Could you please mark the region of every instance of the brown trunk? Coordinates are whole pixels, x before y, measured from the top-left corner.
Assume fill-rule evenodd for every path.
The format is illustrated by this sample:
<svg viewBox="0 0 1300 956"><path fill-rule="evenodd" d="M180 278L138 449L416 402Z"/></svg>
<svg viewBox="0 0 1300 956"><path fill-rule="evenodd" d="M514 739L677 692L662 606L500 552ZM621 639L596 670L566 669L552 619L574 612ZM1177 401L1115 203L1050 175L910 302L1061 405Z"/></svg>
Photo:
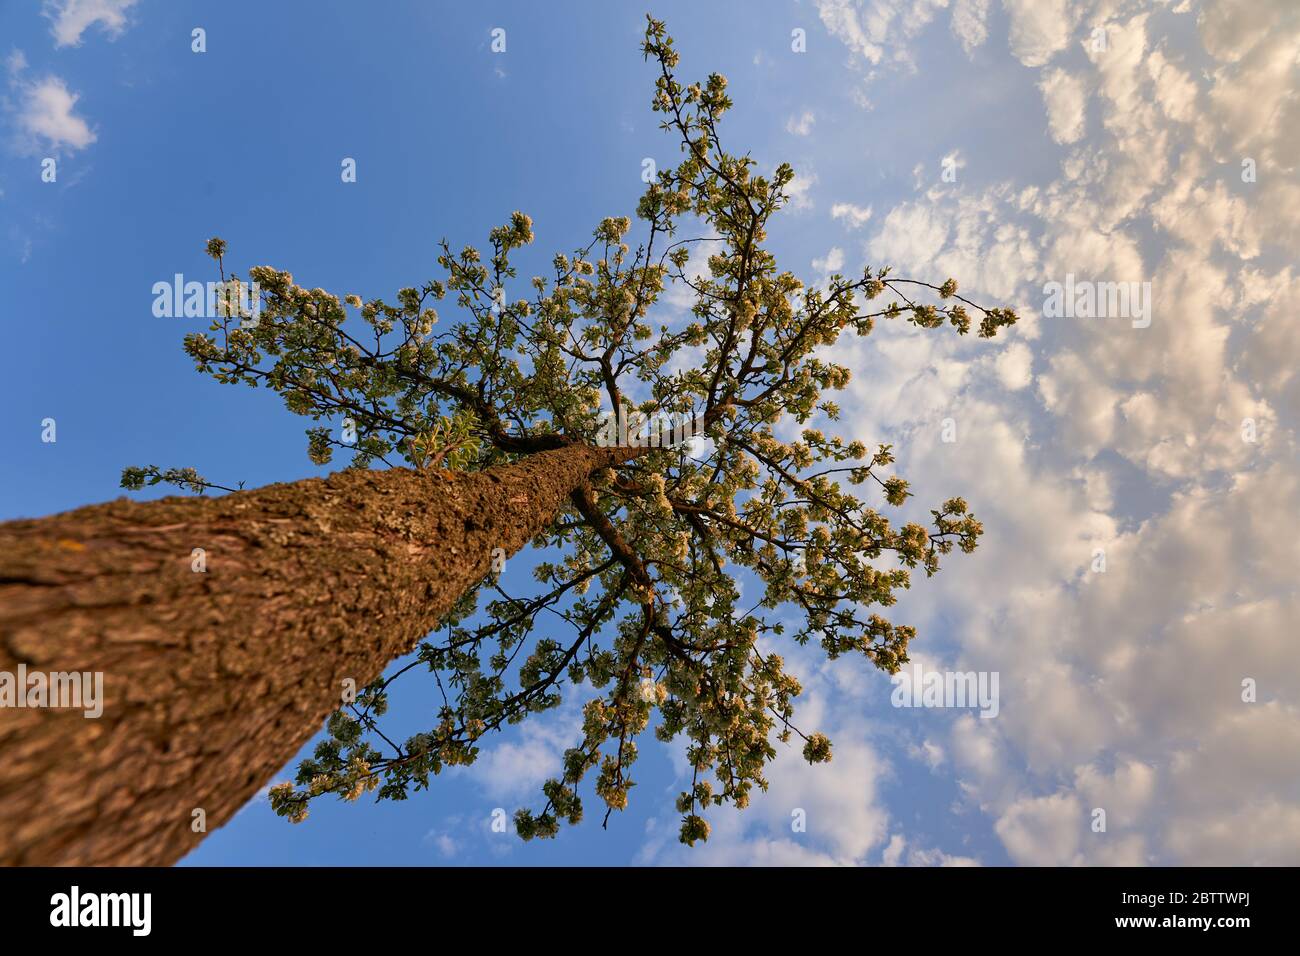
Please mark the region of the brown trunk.
<svg viewBox="0 0 1300 956"><path fill-rule="evenodd" d="M171 864L204 838L192 828L196 809L204 810L208 831L223 824L291 759L341 701L346 678L362 688L433 629L459 596L487 573L495 547L513 555L548 524L574 488L596 469L633 456L635 451L574 445L480 473L355 471L211 498L170 498L149 502L113 501L46 518L0 523L0 678L5 673L102 672L102 717L88 719L81 710L0 707L0 864ZM192 554L204 550L207 570L194 571Z"/></svg>

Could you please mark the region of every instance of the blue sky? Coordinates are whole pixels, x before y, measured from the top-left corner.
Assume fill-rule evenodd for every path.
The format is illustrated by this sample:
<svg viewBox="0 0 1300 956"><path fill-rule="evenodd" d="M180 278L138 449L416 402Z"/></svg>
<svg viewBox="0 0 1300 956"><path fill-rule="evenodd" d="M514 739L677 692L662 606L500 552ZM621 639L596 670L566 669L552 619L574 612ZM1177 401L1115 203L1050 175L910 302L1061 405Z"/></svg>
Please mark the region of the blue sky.
<svg viewBox="0 0 1300 956"><path fill-rule="evenodd" d="M678 848L672 798L682 785L680 752L646 740L630 808L601 829L590 798L587 823L533 845L490 830L492 809L530 804L575 733L572 707L504 735L473 769L450 772L405 803L316 804L307 823L291 827L258 799L187 858L194 864L1061 863L1298 862L1300 793L1282 768L1300 759L1300 676L1294 646L1296 544L1270 530L1270 515L1296 513L1297 338L1282 308L1300 288L1295 61L1300 37L1286 4L943 0L655 4L677 40L684 78L725 73L736 105L723 128L730 148L797 168L796 199L772 232L776 254L807 282L878 263L1018 308L1026 320L991 344L886 327L836 356L856 373L842 404L850 437L894 442L922 503L964 493L987 526L980 550L900 602L923 633L915 656L928 666L1001 672L1001 716L892 708L889 680L854 663L790 654L809 691L803 712L838 745L833 763L810 769L791 751L772 768L773 788L745 812L715 811L707 848ZM582 243L603 216L633 214L644 158L675 162L675 146L648 109L654 76L638 52L646 10L631 3L186 3L73 0L1 8L0 287L6 291L0 518L46 514L113 497L124 465L192 466L215 482L254 485L313 476L300 421L262 390L228 389L196 375L179 342L202 321L153 317L153 282L215 278L203 242L215 234L229 242L228 262L289 269L301 285L377 298L433 277L436 241L479 242L516 208L531 214L537 239L520 273ZM1154 322L1043 319L1041 286L1066 276L1153 283ZM416 675L398 686L391 717L399 731L415 731L433 691ZM1214 635L1237 634L1227 668ZM1107 833L1089 828L1095 807L1109 810ZM1255 703L1239 699L1243 679L1261 682ZM40 441L44 418L57 420L57 443ZM357 182L340 181L343 158L356 159ZM791 832L793 809L807 811L808 832ZM511 563L506 581L527 579L524 557ZM193 28L206 30L206 53L191 52ZM42 182L42 159L56 160L57 181ZM505 29L506 52L491 51L492 29Z"/></svg>

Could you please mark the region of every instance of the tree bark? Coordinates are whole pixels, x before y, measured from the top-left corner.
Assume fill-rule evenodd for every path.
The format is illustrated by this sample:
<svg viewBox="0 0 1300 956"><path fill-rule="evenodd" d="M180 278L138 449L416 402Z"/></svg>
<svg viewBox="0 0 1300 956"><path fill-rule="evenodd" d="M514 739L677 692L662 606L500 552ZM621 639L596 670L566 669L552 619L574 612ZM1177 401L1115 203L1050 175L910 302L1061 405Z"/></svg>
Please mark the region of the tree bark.
<svg viewBox="0 0 1300 956"><path fill-rule="evenodd" d="M202 809L208 832L223 824L284 766L341 704L345 678L363 687L431 631L462 594L489 571L493 548L513 554L548 526L568 497L593 471L633 457L638 451L572 445L479 473L356 470L214 498L170 498L149 502L113 501L45 518L0 523L0 672L97 672L103 674L102 717L88 719L80 709L0 707L0 864L161 865L174 863L205 836L191 826ZM194 571L194 550L203 548L206 571Z"/></svg>

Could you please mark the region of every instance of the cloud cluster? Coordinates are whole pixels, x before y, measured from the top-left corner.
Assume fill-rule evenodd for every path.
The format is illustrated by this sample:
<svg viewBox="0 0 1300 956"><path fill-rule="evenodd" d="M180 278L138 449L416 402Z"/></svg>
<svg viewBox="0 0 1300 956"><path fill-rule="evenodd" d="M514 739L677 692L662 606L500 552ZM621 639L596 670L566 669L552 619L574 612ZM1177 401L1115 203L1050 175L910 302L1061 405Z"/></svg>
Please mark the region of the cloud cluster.
<svg viewBox="0 0 1300 956"><path fill-rule="evenodd" d="M97 134L85 117L76 111L81 94L71 90L63 78L50 72L36 79L28 75L29 62L23 51L14 49L5 57L5 64L9 95L4 98L4 109L13 116L14 137L8 145L21 154L55 156L84 149L97 141ZM86 31L96 25L113 40L127 27L126 13L137 0L45 0L40 11L49 20L56 47L79 46Z"/></svg>
<svg viewBox="0 0 1300 956"><path fill-rule="evenodd" d="M1001 672L1002 707L995 721L965 715L915 734L904 710L883 733L912 739L902 758L952 779L961 809L981 814L1010 860L1025 864L1296 864L1300 858L1300 661L1295 642L1300 541L1286 525L1300 507L1294 411L1300 407L1300 332L1290 308L1300 290L1300 176L1299 21L1289 0L1149 6L1094 0L1004 1L1007 36L985 38L984 4L955 4L953 31L975 45L1005 43L1042 99L1038 148L1061 150L1056 176L983 186L940 183L876 213L873 232L857 249L836 247L814 269L886 263L931 282L955 275L975 297L1020 308L1023 323L995 343L976 343L893 325L864 342L840 341L838 359L856 370L843 409L855 438L894 442L921 508L957 492L967 496L987 527L982 548L900 603L898 615L947 640L925 650L940 666ZM846 769L790 770L796 794L765 797L756 821L724 821L715 859L740 861L932 863L963 859L912 844L892 803L890 765L861 721L837 728L849 744ZM822 1L821 19L866 71L914 61L913 41L942 5ZM1124 318L1043 318L1043 284L1069 275L1096 281L1150 282L1154 321L1140 329ZM837 833L809 846L781 835L791 803L810 794L861 834ZM831 719L843 706L829 685L814 709ZM854 222L848 198L829 207L835 217ZM662 854L666 834L651 834L649 855ZM942 439L943 421L955 425L956 442ZM962 147L973 168L979 151Z"/></svg>

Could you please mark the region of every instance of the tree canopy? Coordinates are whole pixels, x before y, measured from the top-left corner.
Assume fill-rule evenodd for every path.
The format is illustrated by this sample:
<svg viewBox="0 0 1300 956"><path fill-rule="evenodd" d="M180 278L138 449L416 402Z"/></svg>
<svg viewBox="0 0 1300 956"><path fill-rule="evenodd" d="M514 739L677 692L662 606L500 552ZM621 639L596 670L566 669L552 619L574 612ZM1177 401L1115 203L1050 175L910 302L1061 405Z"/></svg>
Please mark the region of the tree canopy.
<svg viewBox="0 0 1300 956"><path fill-rule="evenodd" d="M290 783L271 789L274 810L297 822L318 797L404 799L447 766L471 764L490 733L560 705L566 693L583 699L580 742L567 751L535 808L518 810L514 824L522 837L551 836L583 817L583 789L593 786L605 815L627 807L639 737L650 727L661 742L685 737L693 780L677 799L686 844L707 838L709 805L746 806L780 743L798 737L809 762L831 760L831 741L794 723L800 682L785 670L781 645L816 643L830 659L856 653L890 674L906 662L914 629L883 616L918 569L932 576L953 548L972 552L983 529L960 496L938 503L925 524L892 520L885 511L908 508L908 483L892 471L893 449L835 437L840 411L828 395L845 387L851 371L832 359L841 334L869 335L879 318L988 337L1017 320L1012 310L981 307L961 297L953 279L939 285L897 278L883 267L813 285L780 268L766 245L770 221L788 202L794 171L787 163L764 175L753 158L724 149L718 129L731 104L724 76L685 85L676 78L678 56L663 23L650 18L642 51L657 73L652 107L681 148L681 163L655 173L631 218L605 218L585 246L554 257L549 275L533 277L524 296L511 255L534 240L533 222L519 211L489 233L486 250L440 243L440 277L397 292L392 302L299 287L290 273L263 265L247 270L263 301L256 321L226 315L184 342L198 369L220 382L271 387L290 411L320 423L308 429L308 455L322 466L341 450L355 467L479 470L572 443L607 444L611 413L627 408L633 425L661 418L687 427L689 440L639 443L627 462L591 475L533 544L541 555L530 594L508 593L495 575L473 590L398 674L427 671L438 714L428 729L397 743L380 725L397 674L366 687L328 721L328 733ZM191 469L127 468L124 486L171 481L199 490L212 486ZM225 275L226 243L214 238L207 247ZM753 607L741 603L741 579L754 598Z"/></svg>

